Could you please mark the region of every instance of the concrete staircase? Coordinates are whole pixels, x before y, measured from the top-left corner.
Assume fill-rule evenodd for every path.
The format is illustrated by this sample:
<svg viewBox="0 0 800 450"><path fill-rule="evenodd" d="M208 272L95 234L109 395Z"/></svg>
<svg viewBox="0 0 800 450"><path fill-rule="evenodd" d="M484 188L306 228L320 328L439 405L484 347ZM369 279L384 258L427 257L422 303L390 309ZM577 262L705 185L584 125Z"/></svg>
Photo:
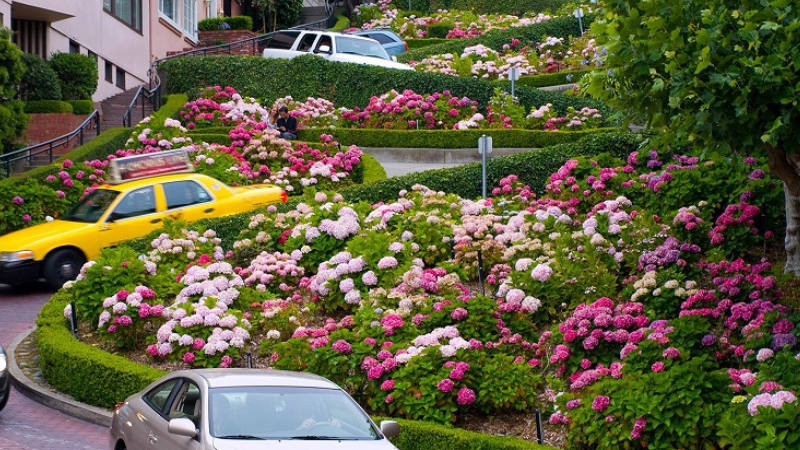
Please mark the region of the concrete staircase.
<svg viewBox="0 0 800 450"><path fill-rule="evenodd" d="M101 130L106 130L112 128L123 126L123 116L134 97L139 86L115 95L106 99L101 102L100 110L101 116ZM144 112L142 108L142 99L140 98L134 107L131 112L131 125L134 126L145 117L149 116L153 112L151 103L146 99L144 103Z"/></svg>

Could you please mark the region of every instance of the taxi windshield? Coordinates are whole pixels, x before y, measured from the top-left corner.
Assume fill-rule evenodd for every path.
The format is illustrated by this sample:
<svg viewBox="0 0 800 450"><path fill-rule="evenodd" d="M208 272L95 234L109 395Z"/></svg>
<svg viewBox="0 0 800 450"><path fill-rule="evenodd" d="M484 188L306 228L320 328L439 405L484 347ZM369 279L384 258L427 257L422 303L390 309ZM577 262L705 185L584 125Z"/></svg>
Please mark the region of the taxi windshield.
<svg viewBox="0 0 800 450"><path fill-rule="evenodd" d="M91 223L95 222L100 219L104 213L109 207L120 193L112 190L97 189L88 195L71 209L62 219L72 221Z"/></svg>

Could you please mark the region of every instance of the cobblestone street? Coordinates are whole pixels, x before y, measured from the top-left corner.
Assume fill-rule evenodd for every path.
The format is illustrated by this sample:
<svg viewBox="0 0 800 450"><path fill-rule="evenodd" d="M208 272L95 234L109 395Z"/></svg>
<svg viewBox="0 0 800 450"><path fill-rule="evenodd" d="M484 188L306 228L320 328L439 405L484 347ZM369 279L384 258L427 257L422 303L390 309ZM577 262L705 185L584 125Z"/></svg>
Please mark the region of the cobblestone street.
<svg viewBox="0 0 800 450"><path fill-rule="evenodd" d="M44 406L24 396L13 388L7 405L0 414L0 450L98 450L107 449L107 429L72 417ZM39 310L51 295L42 285L26 287L15 290L5 285L0 285L0 341L5 348L19 334L33 327Z"/></svg>

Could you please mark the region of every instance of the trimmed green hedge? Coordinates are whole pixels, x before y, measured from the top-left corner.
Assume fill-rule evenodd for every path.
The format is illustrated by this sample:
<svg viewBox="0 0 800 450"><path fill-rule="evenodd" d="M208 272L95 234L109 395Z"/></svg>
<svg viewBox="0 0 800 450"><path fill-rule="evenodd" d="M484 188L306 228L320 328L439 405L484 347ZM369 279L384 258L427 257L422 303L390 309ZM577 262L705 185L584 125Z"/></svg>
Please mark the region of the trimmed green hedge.
<svg viewBox="0 0 800 450"><path fill-rule="evenodd" d="M253 19L249 16L234 16L232 17L218 17L203 19L198 22L198 30L203 31L214 31L223 29L223 24L227 23L231 30L251 30L253 27Z"/></svg>
<svg viewBox="0 0 800 450"><path fill-rule="evenodd" d="M613 132L618 129L609 128L575 131L556 132L539 130L505 129L477 129L461 130L456 132L449 130L394 130L372 129L355 129L337 128L324 131L343 145L357 145L361 147L436 148L477 148L478 139L483 135L491 136L493 141L493 147L500 148L539 148L569 142L574 142L594 134ZM319 133L309 129L299 130L299 137L305 141L319 140Z"/></svg>
<svg viewBox="0 0 800 450"><path fill-rule="evenodd" d="M595 155L606 152L623 159L638 147L640 140L636 135L621 132L591 135L578 142L561 144L529 152L488 159L487 164L487 187L496 186L502 178L515 173L521 182L530 186L533 191L539 193L543 192L549 176L560 168L568 159L584 155ZM416 184L422 184L434 190L457 194L465 198L477 198L481 196L481 162L456 167L413 173L399 177L395 177L367 185L353 186L339 192L348 200L353 202L364 201L371 203L396 199L400 190L409 190Z"/></svg>
<svg viewBox="0 0 800 450"><path fill-rule="evenodd" d="M481 13L492 14L490 13L520 15L530 13L543 13L548 11L554 12L567 2L564 0L430 0L430 10L445 9L471 10L477 13Z"/></svg>
<svg viewBox="0 0 800 450"><path fill-rule="evenodd" d="M24 110L26 114L49 113L73 113L73 108L71 104L65 101L55 100L36 100L32 101L24 102Z"/></svg>
<svg viewBox="0 0 800 450"><path fill-rule="evenodd" d="M341 31L345 30L349 28L351 23L349 17L346 16L340 13L336 13L336 18L337 20L334 26L329 29L331 31Z"/></svg>
<svg viewBox="0 0 800 450"><path fill-rule="evenodd" d="M362 183L367 184L386 179L387 175L385 170L379 162L375 158L368 154L363 154L361 158L361 163L363 166L363 179Z"/></svg>
<svg viewBox="0 0 800 450"><path fill-rule="evenodd" d="M133 362L123 357L111 354L75 339L70 332L62 311L72 298L67 291L60 291L53 296L40 312L37 322L37 340L40 368L45 379L56 389L73 396L76 400L92 405L108 408L112 408L115 404L143 388L165 374L165 372Z"/></svg>
<svg viewBox="0 0 800 450"><path fill-rule="evenodd" d="M427 39L406 39L406 43L408 44L409 50L413 50L428 47L432 45L442 44L452 41L448 39L435 39L429 38Z"/></svg>
<svg viewBox="0 0 800 450"><path fill-rule="evenodd" d="M92 100L71 100L67 102L72 106L73 113L79 115L86 115L91 114L94 110L94 104Z"/></svg>
<svg viewBox="0 0 800 450"><path fill-rule="evenodd" d="M517 38L523 43L540 41L546 36L565 38L573 36L580 36L580 31L577 20L571 16L566 16L539 23L521 27L512 27L502 30L492 30L478 36L464 39L453 39L441 44L428 46L397 55L399 61L406 62L414 60L418 61L428 56L448 53L461 54L466 47L481 44L498 51L502 51L502 45L510 43L512 38ZM593 19L593 15L586 15L583 19L584 28L588 27Z"/></svg>
<svg viewBox="0 0 800 450"><path fill-rule="evenodd" d="M110 409L118 402L143 389L151 383L167 373L107 352L79 341L71 335L63 311L72 299L68 289L56 293L42 308L37 319L37 341L40 367L44 378L56 389L72 396L80 402ZM401 434L391 440L400 450L426 450L434 445L441 450L479 449L492 450L531 450L551 448L520 439L482 434L425 422L391 418L401 425ZM376 423L387 418L374 417Z"/></svg>
<svg viewBox="0 0 800 450"><path fill-rule="evenodd" d="M571 70L544 74L520 77L515 83L515 88L523 86L534 87L558 86L566 84L577 83L580 78L592 71L588 70ZM496 80L495 83L502 85L504 89L508 89L510 85L510 81L506 80Z"/></svg>
<svg viewBox="0 0 800 450"><path fill-rule="evenodd" d="M367 107L372 96L386 93L393 89L411 89L420 94L427 94L449 90L454 96L467 97L478 102L481 107L485 107L492 96L497 85L489 81L470 78L458 78L448 75L395 70L378 67L326 61L311 54L289 59L281 59L241 56L215 56L172 59L164 62L160 67L166 75L166 89L172 93L184 93L193 98L197 97L201 89L207 86L222 85L232 86L244 97L275 99L290 95L295 98L322 97L342 108ZM551 103L557 112L563 114L570 105L577 109L587 106L598 109L604 117L610 117L613 111L608 105L594 100L574 97L523 86L515 91L521 105L528 109ZM285 83L285 79L292 79L291 83Z"/></svg>

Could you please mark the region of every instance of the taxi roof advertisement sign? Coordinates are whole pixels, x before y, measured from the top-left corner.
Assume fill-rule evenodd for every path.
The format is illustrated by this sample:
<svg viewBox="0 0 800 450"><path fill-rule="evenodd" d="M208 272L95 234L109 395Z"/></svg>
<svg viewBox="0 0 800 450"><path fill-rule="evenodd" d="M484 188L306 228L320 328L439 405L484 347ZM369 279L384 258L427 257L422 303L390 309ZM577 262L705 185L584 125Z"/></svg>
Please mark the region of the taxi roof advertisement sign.
<svg viewBox="0 0 800 450"><path fill-rule="evenodd" d="M194 168L188 156L183 149L144 154L110 160L110 183L115 184L155 176L175 173L192 172Z"/></svg>

